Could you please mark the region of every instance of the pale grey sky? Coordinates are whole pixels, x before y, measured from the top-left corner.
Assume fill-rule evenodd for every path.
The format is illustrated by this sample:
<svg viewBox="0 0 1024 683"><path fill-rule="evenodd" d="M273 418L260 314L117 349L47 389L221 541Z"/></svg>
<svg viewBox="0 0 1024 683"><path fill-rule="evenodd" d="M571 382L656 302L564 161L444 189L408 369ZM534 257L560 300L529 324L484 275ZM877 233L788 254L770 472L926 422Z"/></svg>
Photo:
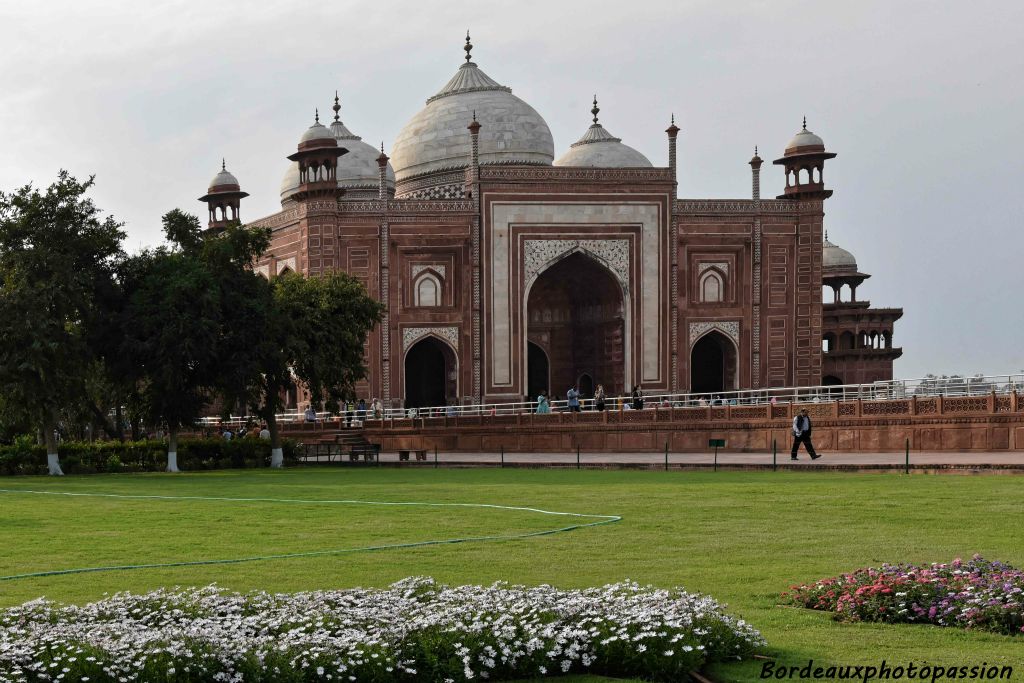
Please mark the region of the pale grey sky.
<svg viewBox="0 0 1024 683"><path fill-rule="evenodd" d="M837 156L824 173L835 194L825 205L830 239L855 254L862 271L874 274L858 291L876 305L905 307L893 341L906 351L895 367L899 378L934 372L1007 372L1024 370L1024 317L1019 299L1024 290L1024 125L1024 59L1021 48L1024 2L826 1L816 0L613 2L524 1L366 2L48 2L0 3L0 188L8 190L29 181L47 185L62 166L80 177L97 174L97 204L126 222L130 249L160 242L159 216L175 206L202 214L198 201L223 157L251 196L243 202L242 218L254 219L279 209L278 190L286 161L317 106L328 115L335 88L342 94L342 120L366 141L389 149L398 132L460 65L465 28L472 30L475 63L542 113L553 132L558 156L587 129L591 95L598 93L605 127L660 165L668 164L664 130L673 111L682 130L679 140L680 197L749 197L749 161L755 143L767 161L778 157L803 116ZM780 194L785 179L770 163L761 171L764 195Z"/></svg>

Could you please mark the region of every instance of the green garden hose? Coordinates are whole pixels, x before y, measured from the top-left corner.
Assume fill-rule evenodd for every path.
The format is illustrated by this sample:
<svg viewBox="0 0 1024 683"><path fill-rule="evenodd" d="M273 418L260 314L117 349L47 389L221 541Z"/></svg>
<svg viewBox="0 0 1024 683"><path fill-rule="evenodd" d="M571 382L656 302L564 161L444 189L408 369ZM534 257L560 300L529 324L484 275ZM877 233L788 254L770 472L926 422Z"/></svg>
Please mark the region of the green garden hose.
<svg viewBox="0 0 1024 683"><path fill-rule="evenodd" d="M596 520L554 529L517 534L467 537L429 540L405 543L377 545L351 548L231 558L129 565L119 565L52 570L0 576L1 581L106 571L120 571L189 566L229 564L248 562L397 549L403 549L437 545L461 543L516 540L556 534L614 523L621 521L621 516L552 511L536 508L477 503L442 503L353 500L316 500L294 499L143 495L78 492L66 492L12 489L0 489L0 493L109 498L196 501L251 502L341 505L365 505L386 506L479 508L536 513L546 515Z"/></svg>

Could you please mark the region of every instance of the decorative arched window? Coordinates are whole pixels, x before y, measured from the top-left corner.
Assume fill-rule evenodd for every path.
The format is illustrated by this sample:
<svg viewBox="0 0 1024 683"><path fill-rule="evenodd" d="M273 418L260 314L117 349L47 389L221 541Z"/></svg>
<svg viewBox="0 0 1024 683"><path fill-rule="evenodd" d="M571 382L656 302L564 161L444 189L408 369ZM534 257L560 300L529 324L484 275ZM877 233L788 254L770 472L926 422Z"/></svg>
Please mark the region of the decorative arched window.
<svg viewBox="0 0 1024 683"><path fill-rule="evenodd" d="M414 292L414 300L415 306L434 307L441 305L441 282L437 277L430 273L424 273L415 281Z"/></svg>
<svg viewBox="0 0 1024 683"><path fill-rule="evenodd" d="M699 285L700 301L706 303L714 303L724 301L724 282L722 277L716 270L708 270L705 274L701 276Z"/></svg>

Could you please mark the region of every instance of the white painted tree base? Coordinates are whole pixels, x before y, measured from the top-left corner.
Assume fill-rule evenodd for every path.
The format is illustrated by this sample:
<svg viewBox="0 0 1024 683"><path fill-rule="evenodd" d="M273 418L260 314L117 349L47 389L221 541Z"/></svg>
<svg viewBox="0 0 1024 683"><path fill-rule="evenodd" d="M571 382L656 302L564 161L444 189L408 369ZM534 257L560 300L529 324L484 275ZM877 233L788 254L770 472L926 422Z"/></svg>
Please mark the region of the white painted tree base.
<svg viewBox="0 0 1024 683"><path fill-rule="evenodd" d="M273 448L272 450L271 465L270 463L271 468L283 468L283 448Z"/></svg>
<svg viewBox="0 0 1024 683"><path fill-rule="evenodd" d="M59 455L56 453L47 453L48 474L52 476L63 476L63 472L60 466L59 459Z"/></svg>
<svg viewBox="0 0 1024 683"><path fill-rule="evenodd" d="M166 471L169 472L180 472L180 471L177 465L177 452L168 452L168 455Z"/></svg>

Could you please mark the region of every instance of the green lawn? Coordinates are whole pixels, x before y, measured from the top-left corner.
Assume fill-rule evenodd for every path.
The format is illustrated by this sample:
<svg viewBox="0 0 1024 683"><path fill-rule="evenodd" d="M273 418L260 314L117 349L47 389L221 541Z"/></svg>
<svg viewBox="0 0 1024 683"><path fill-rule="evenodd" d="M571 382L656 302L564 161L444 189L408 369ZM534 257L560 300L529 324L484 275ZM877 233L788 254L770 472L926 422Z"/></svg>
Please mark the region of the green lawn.
<svg viewBox="0 0 1024 683"><path fill-rule="evenodd" d="M842 663L1012 664L1024 667L1024 639L921 626L851 625L834 622L825 614L779 606L779 593L792 584L888 561L942 562L976 553L1024 566L1024 477L862 475L842 473L675 473L622 471L516 470L295 469L277 472L263 471L2 479L0 488L127 494L482 503L623 516L621 523L514 541L468 543L235 564L107 572L0 581L0 607L42 596L77 603L119 590L145 591L161 586L219 584L230 589L283 591L384 585L411 575L429 575L448 583L488 583L498 580L575 588L627 579L709 593L760 629L769 642L769 653L785 664ZM290 503L98 498L0 493L0 575L74 567L236 557L483 535L528 533L567 525L575 520L526 512L473 508L391 507ZM718 680L757 680L760 662L719 666L711 672Z"/></svg>

